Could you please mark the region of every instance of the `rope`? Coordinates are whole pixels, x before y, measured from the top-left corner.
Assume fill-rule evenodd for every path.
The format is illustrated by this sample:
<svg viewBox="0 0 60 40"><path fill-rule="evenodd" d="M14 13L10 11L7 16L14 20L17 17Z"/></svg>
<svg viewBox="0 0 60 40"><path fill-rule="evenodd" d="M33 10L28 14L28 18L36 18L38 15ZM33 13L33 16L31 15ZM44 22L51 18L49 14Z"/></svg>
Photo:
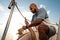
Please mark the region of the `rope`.
<svg viewBox="0 0 60 40"><path fill-rule="evenodd" d="M14 4L16 5L16 7L21 15L25 20L25 24L27 25L30 24L26 22L30 21L28 22L32 22L27 19L25 19L27 18L23 16L17 5L18 4ZM36 37L34 31L30 28L27 29L31 32L31 36L32 40L36 40ZM18 39L19 39L19 38L18 37Z"/></svg>
<svg viewBox="0 0 60 40"><path fill-rule="evenodd" d="M32 22L30 20L26 19L27 18L23 16L17 5L17 3L15 4L17 9L23 18L30 22Z"/></svg>

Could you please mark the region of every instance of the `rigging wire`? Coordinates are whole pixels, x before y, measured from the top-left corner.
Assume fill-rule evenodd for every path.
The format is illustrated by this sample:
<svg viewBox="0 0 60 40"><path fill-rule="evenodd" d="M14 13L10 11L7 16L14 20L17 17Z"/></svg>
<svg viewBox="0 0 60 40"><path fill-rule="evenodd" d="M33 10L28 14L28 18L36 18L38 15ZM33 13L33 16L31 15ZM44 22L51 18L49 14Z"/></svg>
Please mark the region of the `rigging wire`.
<svg viewBox="0 0 60 40"><path fill-rule="evenodd" d="M23 16L17 5L17 3L15 3L17 9L23 18L28 21L31 22L30 20L26 19L27 18Z"/></svg>

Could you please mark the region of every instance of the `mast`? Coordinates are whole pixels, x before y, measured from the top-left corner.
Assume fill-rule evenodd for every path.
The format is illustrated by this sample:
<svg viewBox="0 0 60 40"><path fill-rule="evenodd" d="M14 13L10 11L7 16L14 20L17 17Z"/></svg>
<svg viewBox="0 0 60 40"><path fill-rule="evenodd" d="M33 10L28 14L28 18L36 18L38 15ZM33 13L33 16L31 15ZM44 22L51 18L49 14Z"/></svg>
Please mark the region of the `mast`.
<svg viewBox="0 0 60 40"><path fill-rule="evenodd" d="M15 4L15 0L12 0L10 3L8 8L12 10L11 11L8 18L6 26L3 33L2 38L1 40L5 40L7 33L10 23L12 17Z"/></svg>

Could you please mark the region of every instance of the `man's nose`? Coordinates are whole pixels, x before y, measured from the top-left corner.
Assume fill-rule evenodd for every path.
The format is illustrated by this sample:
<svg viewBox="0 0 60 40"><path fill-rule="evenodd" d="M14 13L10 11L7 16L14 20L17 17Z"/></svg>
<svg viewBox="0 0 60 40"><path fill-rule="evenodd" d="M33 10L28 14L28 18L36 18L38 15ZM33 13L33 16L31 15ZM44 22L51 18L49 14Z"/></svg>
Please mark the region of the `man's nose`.
<svg viewBox="0 0 60 40"><path fill-rule="evenodd" d="M34 9L31 10L34 11Z"/></svg>

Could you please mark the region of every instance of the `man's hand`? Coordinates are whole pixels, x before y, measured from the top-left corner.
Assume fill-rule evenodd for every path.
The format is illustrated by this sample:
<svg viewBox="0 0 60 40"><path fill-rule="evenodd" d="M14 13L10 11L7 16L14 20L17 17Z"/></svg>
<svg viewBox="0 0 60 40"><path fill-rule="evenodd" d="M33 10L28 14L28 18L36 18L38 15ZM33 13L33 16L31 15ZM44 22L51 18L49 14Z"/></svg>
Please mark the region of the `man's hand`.
<svg viewBox="0 0 60 40"><path fill-rule="evenodd" d="M19 29L17 34L21 35L23 30L25 30L21 28Z"/></svg>
<svg viewBox="0 0 60 40"><path fill-rule="evenodd" d="M17 34L20 34L20 36L25 29L25 26L21 26L23 27L19 29Z"/></svg>
<svg viewBox="0 0 60 40"><path fill-rule="evenodd" d="M21 35L24 30L28 28L25 26L21 26L23 27L19 29L17 34L20 34Z"/></svg>
<svg viewBox="0 0 60 40"><path fill-rule="evenodd" d="M27 26L23 26L22 29L25 29L23 30L27 29Z"/></svg>

